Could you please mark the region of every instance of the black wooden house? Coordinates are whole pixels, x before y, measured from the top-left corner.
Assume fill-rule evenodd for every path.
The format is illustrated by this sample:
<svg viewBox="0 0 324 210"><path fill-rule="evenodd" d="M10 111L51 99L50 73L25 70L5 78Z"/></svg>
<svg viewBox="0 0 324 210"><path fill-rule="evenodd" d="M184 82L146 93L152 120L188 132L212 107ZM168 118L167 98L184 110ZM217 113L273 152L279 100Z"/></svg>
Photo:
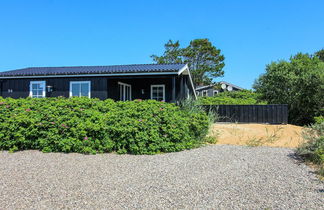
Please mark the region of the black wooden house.
<svg viewBox="0 0 324 210"><path fill-rule="evenodd" d="M105 99L110 98L116 100L153 99L161 101L174 102L190 97L196 97L189 69L186 64L138 64L134 65L95 66L50 67L34 67L0 72L0 92L2 97L22 98L27 97L41 98L44 97L57 97L61 96L66 97L84 96L94 98Z"/></svg>

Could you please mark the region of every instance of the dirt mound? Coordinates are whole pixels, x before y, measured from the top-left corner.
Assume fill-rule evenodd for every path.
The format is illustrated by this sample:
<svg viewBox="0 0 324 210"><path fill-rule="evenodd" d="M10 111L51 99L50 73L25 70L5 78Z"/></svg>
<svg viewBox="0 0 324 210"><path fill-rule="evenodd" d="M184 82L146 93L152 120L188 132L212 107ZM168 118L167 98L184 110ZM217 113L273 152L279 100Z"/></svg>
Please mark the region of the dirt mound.
<svg viewBox="0 0 324 210"><path fill-rule="evenodd" d="M256 124L250 124L222 123L217 123L212 126L210 133L211 136L217 136L218 144L232 144L237 145L260 146L267 146L282 147L295 148L303 142L302 133L303 127L291 125L278 125Z"/></svg>

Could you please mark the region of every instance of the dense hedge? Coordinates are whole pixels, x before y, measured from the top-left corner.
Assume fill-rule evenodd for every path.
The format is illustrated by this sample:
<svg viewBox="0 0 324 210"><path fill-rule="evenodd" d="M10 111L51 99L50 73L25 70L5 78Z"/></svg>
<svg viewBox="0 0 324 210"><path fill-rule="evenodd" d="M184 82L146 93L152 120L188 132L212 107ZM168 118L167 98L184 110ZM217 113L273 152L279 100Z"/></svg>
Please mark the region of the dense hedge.
<svg viewBox="0 0 324 210"><path fill-rule="evenodd" d="M208 116L203 112L189 112L184 110L173 104L150 100L144 101L139 100L124 102L115 102L112 100L101 101L97 99L79 98L54 98L34 99L30 98L24 99L4 99L0 98L0 150L14 150L36 149L45 152L76 152L85 153L110 152L115 151L119 153L144 154L151 154L163 152L170 152L179 151L195 147L201 144L208 130Z"/></svg>
<svg viewBox="0 0 324 210"><path fill-rule="evenodd" d="M240 91L228 91L220 93L212 97L200 97L199 100L199 104L206 105L247 105L262 104L266 104L266 102L259 99L260 98L260 94L247 90L244 90Z"/></svg>

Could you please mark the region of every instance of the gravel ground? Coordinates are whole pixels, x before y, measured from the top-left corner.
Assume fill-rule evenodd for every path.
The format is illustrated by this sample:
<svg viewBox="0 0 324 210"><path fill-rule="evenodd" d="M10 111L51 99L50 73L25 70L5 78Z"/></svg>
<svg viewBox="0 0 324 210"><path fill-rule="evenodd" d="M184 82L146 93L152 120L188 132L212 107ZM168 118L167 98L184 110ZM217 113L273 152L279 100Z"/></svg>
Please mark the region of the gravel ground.
<svg viewBox="0 0 324 210"><path fill-rule="evenodd" d="M214 145L183 152L149 156L118 155L114 154L90 155L50 153L46 154L36 151L25 151L12 154L5 152L0 152L0 209L67 209L121 209L132 208L151 209L174 208L206 209L210 208L225 209L320 209L324 207L324 183L318 180L310 168L292 158L294 150L281 148L261 147L250 148L242 146Z"/></svg>

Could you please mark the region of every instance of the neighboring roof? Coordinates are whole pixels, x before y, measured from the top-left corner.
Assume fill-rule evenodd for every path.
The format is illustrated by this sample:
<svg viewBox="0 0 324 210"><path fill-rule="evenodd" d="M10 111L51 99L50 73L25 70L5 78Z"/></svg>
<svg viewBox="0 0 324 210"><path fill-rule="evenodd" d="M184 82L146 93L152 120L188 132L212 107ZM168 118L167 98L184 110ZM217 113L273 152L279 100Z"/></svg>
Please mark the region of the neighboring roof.
<svg viewBox="0 0 324 210"><path fill-rule="evenodd" d="M223 81L219 82L216 83L220 84L225 84L233 87L240 90L244 90L244 88L242 88L233 84ZM197 90L195 91L202 90L208 88L213 87L216 85L214 84L210 85L197 87L195 90Z"/></svg>
<svg viewBox="0 0 324 210"><path fill-rule="evenodd" d="M240 90L244 90L244 88L238 86L227 82L226 81L222 81L218 83L223 84L225 84L233 87Z"/></svg>
<svg viewBox="0 0 324 210"><path fill-rule="evenodd" d="M195 89L196 91L201 90L212 87L216 86L214 85L208 85L204 86L199 86Z"/></svg>
<svg viewBox="0 0 324 210"><path fill-rule="evenodd" d="M61 75L76 75L83 74L81 75L92 74L125 74L130 73L134 74L139 73L163 73L174 72L180 74L187 65L185 64L135 64L131 65L122 65L100 66L81 66L59 67L32 67L14 70L2 72L0 72L0 77L30 76L40 76Z"/></svg>

